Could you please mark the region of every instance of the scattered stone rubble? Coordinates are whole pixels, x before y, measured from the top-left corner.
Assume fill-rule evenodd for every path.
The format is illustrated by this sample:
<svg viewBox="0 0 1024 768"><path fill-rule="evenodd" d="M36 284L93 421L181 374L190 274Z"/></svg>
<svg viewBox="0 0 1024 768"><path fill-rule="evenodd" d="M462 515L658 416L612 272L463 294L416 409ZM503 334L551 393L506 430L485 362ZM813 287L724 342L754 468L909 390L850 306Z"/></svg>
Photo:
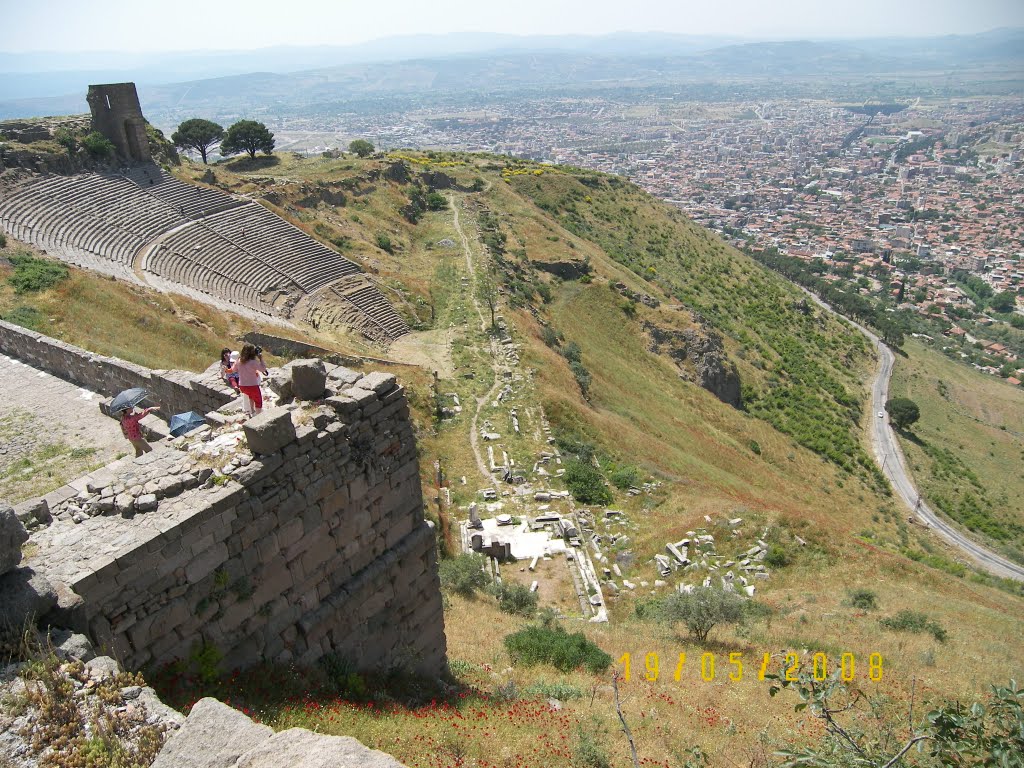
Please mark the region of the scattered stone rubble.
<svg viewBox="0 0 1024 768"><path fill-rule="evenodd" d="M97 655L86 637L64 630L53 630L45 640L60 665L55 672L70 685L70 700L78 708L77 717L88 736L100 711L121 724L122 742L136 743L146 730L163 741L152 768L343 768L402 768L402 764L386 753L370 749L351 737L320 735L299 727L276 733L216 699L204 697L193 706L187 718L162 702L152 688L141 685L137 675L126 674L113 658ZM17 663L0 669L0 700L26 700L25 709L0 709L0 761L12 768L35 768L48 757L53 747L45 744L40 752L33 748L32 739L40 715L28 695L43 684L24 675L29 664Z"/></svg>
<svg viewBox="0 0 1024 768"><path fill-rule="evenodd" d="M124 673L118 663L110 657L97 655L86 637L56 628L44 639L46 647L51 648L60 665L55 673L68 682L71 694L63 703L72 702L77 709L77 718L88 736L100 711L118 722L123 742L135 743L146 730L162 738L175 732L186 720L184 716L162 702L152 688L142 686L137 676ZM34 768L51 755L52 746L45 744L38 753L32 746L33 736L41 715L29 695L42 689L42 683L25 674L29 667L28 663L20 662L0 668L0 699L25 702L24 709L0 709L0 762L13 768Z"/></svg>
<svg viewBox="0 0 1024 768"><path fill-rule="evenodd" d="M715 551L715 536L702 528L695 531L687 531L686 536L678 541L665 543L667 554L654 555L654 562L659 574L665 578L679 571L686 575L707 572L702 582L703 586L713 586L716 579L723 590L753 597L757 587L750 582L767 580L770 574L763 562L768 552L768 544L763 540L767 535L767 527L754 545L737 559L728 559ZM743 518L734 518L723 521L733 536L741 535ZM682 592L692 592L695 585L691 583L678 583L677 588ZM705 520L710 523L711 519L705 515Z"/></svg>

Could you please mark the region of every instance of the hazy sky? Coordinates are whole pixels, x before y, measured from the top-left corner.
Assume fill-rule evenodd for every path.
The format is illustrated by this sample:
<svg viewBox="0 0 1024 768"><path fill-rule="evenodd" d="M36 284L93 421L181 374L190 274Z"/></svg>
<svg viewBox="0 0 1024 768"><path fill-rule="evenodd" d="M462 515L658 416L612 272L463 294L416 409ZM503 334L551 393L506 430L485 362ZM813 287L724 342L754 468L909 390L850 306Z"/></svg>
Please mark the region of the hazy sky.
<svg viewBox="0 0 1024 768"><path fill-rule="evenodd" d="M162 0L0 0L0 14L5 30L0 51L249 49L277 45L343 45L400 34L482 31L521 34L600 34L624 30L733 35L752 38L770 38L923 35L978 32L1002 26L1024 26L1024 0L661 0L314 0Z"/></svg>

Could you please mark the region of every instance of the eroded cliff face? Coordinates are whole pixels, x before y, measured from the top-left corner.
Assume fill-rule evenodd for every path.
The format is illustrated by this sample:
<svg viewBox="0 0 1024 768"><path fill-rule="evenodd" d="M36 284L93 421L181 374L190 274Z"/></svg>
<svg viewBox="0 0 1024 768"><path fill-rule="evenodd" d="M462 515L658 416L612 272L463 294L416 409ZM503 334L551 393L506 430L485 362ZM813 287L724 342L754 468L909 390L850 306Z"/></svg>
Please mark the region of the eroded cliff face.
<svg viewBox="0 0 1024 768"><path fill-rule="evenodd" d="M682 378L692 381L713 394L720 400L739 409L741 402L741 385L739 373L734 363L726 355L720 334L705 325L681 330L660 327L650 322L645 322L644 327L650 338L650 351L661 354L666 354L676 362Z"/></svg>

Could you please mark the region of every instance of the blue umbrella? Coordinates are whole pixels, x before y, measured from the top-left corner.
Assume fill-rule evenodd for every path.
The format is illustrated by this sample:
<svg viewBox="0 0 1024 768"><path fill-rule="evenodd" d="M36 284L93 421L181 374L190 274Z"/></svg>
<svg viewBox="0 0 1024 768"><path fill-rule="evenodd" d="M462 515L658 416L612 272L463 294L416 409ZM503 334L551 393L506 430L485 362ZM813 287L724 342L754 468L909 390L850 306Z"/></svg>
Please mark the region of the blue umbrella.
<svg viewBox="0 0 1024 768"><path fill-rule="evenodd" d="M177 437L191 431L205 423L204 417L200 414L193 411L173 415L170 420L170 436Z"/></svg>
<svg viewBox="0 0 1024 768"><path fill-rule="evenodd" d="M116 414L126 409L131 408L147 398L151 394L143 388L132 388L120 392L111 402L109 408L111 414Z"/></svg>

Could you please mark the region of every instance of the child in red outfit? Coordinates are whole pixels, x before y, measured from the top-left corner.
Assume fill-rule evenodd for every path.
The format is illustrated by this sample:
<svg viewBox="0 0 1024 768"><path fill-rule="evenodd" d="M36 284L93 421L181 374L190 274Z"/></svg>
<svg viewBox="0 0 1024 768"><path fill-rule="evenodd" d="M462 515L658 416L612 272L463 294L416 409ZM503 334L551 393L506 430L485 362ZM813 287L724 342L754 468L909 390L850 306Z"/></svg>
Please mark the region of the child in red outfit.
<svg viewBox="0 0 1024 768"><path fill-rule="evenodd" d="M156 407L147 408L137 413L132 406L120 412L120 419L121 428L125 438L129 440L135 449L135 454L137 458L153 449L142 436L140 421L150 413L160 409Z"/></svg>

